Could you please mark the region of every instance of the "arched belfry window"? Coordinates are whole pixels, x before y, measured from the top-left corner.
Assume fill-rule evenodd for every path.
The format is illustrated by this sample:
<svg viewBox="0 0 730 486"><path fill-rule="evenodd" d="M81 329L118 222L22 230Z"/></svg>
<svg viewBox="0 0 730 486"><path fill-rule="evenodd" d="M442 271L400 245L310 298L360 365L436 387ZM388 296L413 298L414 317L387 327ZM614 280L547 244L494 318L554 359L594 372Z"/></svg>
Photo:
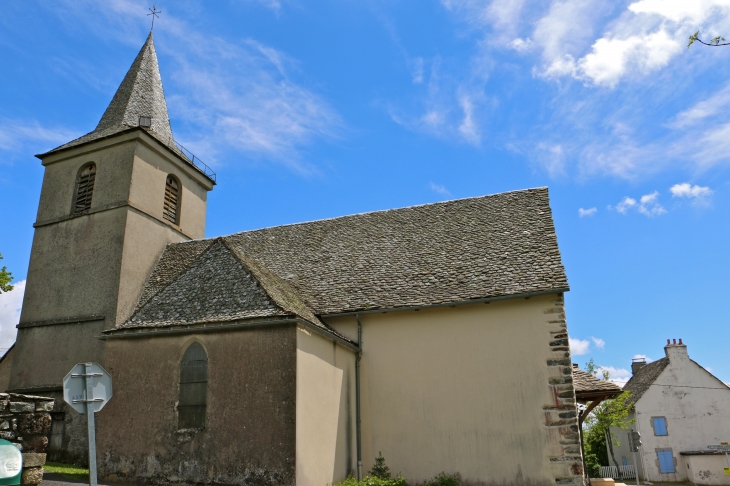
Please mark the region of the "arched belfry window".
<svg viewBox="0 0 730 486"><path fill-rule="evenodd" d="M181 361L180 374L180 391L178 407L178 425L179 429L196 428L201 428L205 426L208 361L206 351L200 343L195 342L187 348Z"/></svg>
<svg viewBox="0 0 730 486"><path fill-rule="evenodd" d="M168 175L166 180L165 195L163 214L163 218L175 224L178 223L180 192L178 181L172 176Z"/></svg>
<svg viewBox="0 0 730 486"><path fill-rule="evenodd" d="M73 209L74 214L82 213L89 210L91 206L93 192L95 180L96 166L93 162L83 167L80 171L77 178Z"/></svg>

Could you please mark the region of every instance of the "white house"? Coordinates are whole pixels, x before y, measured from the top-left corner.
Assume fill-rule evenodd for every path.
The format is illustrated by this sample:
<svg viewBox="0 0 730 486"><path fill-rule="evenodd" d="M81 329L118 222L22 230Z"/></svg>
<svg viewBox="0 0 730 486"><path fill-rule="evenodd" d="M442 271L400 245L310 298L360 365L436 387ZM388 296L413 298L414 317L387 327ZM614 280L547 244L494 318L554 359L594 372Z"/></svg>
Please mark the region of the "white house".
<svg viewBox="0 0 730 486"><path fill-rule="evenodd" d="M637 454L640 477L653 481L690 481L700 484L730 484L730 475L724 474L723 468L728 467L724 454L714 453L708 449L708 445L730 441L730 388L695 361L689 358L686 345L680 339L666 342L665 351L666 357L647 364L644 360L634 360L632 367L633 375L624 388L632 393L630 401L632 405L631 417L636 419L632 427L640 432L642 444ZM624 465L634 464L626 430L613 429L620 445L614 444L614 453L616 460Z"/></svg>

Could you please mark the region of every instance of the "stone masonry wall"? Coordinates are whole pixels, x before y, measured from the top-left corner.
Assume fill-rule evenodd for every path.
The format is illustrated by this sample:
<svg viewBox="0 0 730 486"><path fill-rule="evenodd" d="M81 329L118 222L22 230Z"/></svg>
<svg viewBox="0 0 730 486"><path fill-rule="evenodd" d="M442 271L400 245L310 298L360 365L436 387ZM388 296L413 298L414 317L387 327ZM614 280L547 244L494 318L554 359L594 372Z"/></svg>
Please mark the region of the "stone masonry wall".
<svg viewBox="0 0 730 486"><path fill-rule="evenodd" d="M550 461L557 485L584 485L583 470L578 419L572 376L572 367L563 297L562 295L553 301L553 307L544 311L550 336L548 357L546 363L550 371L549 386L552 398L551 403L544 405L545 427L553 443L559 443L562 450L556 450L546 459Z"/></svg>
<svg viewBox="0 0 730 486"><path fill-rule="evenodd" d="M0 393L0 438L10 441L22 451L23 461L22 484L35 485L42 481L43 472L46 456L45 452L48 445L48 440L47 436L51 427L51 416L49 412L53 409L54 400L50 398L10 393Z"/></svg>

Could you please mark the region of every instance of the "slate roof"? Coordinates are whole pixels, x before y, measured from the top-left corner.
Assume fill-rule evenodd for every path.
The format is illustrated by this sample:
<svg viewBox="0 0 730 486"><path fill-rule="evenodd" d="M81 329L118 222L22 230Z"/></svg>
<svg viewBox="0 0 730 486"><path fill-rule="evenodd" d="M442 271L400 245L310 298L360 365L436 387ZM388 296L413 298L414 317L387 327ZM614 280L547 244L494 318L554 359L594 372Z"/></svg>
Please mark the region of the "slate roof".
<svg viewBox="0 0 730 486"><path fill-rule="evenodd" d="M111 136L139 125L139 115L152 117L152 127L146 131L166 145L174 147L173 138L152 33L151 32L128 71L96 128L91 132L83 136L49 151L49 153L77 146L89 142Z"/></svg>
<svg viewBox="0 0 730 486"><path fill-rule="evenodd" d="M232 320L255 315L277 315L279 311L321 324L317 316L368 310L426 306L489 298L569 290L560 256L546 187L500 194L342 217L244 232L213 240L199 240L168 245L143 290L137 309L131 318L118 327L152 327L202 320ZM242 273L252 276L268 294L268 301L250 289L251 282ZM214 299L222 304L206 306L206 302ZM222 275L220 283L214 278L206 275ZM236 296L245 290L246 297Z"/></svg>
<svg viewBox="0 0 730 486"><path fill-rule="evenodd" d="M574 366L573 369L573 383L577 400L594 398L598 396L618 396L622 391L621 387L609 381L600 379L593 375Z"/></svg>
<svg viewBox="0 0 730 486"><path fill-rule="evenodd" d="M623 389L631 392L631 396L628 401L628 405L632 405L638 401L649 388L649 387L659 376L669 363L669 359L665 357L649 363L638 369L624 386Z"/></svg>

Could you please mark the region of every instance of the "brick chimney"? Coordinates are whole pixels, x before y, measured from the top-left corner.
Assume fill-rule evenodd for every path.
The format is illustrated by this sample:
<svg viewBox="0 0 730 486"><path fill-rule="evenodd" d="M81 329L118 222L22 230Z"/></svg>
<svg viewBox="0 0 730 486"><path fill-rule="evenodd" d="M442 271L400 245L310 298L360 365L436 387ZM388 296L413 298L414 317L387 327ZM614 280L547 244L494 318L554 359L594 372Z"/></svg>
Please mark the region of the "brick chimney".
<svg viewBox="0 0 730 486"><path fill-rule="evenodd" d="M638 370L647 364L645 358L633 358L632 361L631 367L632 375L635 375Z"/></svg>
<svg viewBox="0 0 730 486"><path fill-rule="evenodd" d="M667 344L664 348L666 357L669 359L670 363L675 363L679 361L686 360L688 359L687 347L683 343L681 337L677 343L677 339L667 339Z"/></svg>

